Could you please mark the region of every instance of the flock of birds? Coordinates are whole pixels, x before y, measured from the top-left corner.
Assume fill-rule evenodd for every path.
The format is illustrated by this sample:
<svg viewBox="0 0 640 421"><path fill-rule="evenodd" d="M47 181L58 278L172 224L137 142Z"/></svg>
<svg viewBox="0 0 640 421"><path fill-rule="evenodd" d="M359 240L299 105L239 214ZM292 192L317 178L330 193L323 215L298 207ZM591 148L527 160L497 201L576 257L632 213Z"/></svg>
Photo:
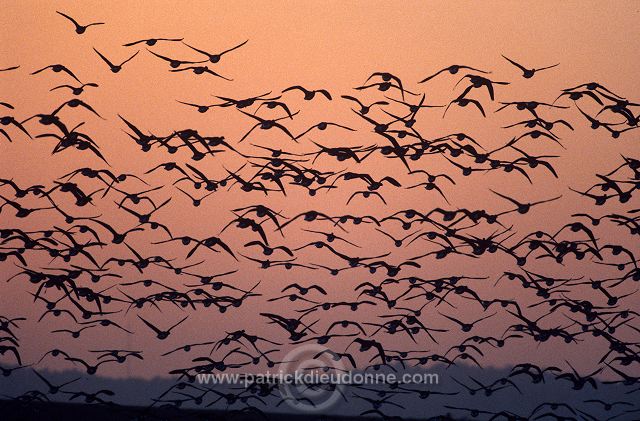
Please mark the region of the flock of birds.
<svg viewBox="0 0 640 421"><path fill-rule="evenodd" d="M278 395L278 384L253 384L241 390L226 391L197 384L195 375L254 366L276 367L289 349L304 342L326 345L330 357L354 370L373 371L470 365L482 368L485 355L520 342L584 348L599 342L605 351L590 373L575 370L570 362L546 367L527 362L513 365L508 376L490 381L453 378L437 388L396 384L383 391L355 385L343 397L369 407L361 414L399 420L403 407L396 399L412 397L420 401L436 395L447 400L440 416L517 420L596 420L596 409L612 419L638 418L640 348L633 299L637 300L640 209L632 206L634 194L640 190L640 160L623 152L618 166L595 175L593 185L567 192L590 210L570 215L558 228L545 225L529 232L517 232L512 222L564 196L545 196L537 200L510 196L496 188L487 193L501 210L458 207L449 202L457 182L491 172L534 185L534 177L560 177L553 163L558 153L538 155L527 150L533 143L561 152L565 147L560 134L585 124L605 138L617 139L639 127L638 105L595 81L562 90L552 102L496 101L497 92L513 82L492 80L491 71L454 64L418 81L419 88L453 75L463 90L446 104L427 104L426 95L410 91L397 75L376 71L351 93L340 95L323 89L295 86L246 98L217 96L214 104L178 100L201 115L217 108L236 109L247 125L239 139L185 128L162 134L124 115L113 118L140 149L141 164L149 153L163 153L165 161L138 174L117 172L117 164L102 152L99 140L71 117L104 119L105 113L82 99L86 90L100 88L61 63L42 65L29 78L52 72L69 99L54 109L25 117L8 102L0 102L2 149L18 142L52 139L52 155L67 153L76 169L42 184L26 185L6 173L0 181L0 260L10 288L24 288L25 307L32 300L37 323L62 323L50 332L62 341L81 341L89 331L100 330L116 344L136 332L154 336L176 385L151 401L151 407L211 406L221 402L236 411L260 414L274 410L264 401ZM56 347L33 361L23 361L19 331L27 317L7 314L0 316L0 368L6 383L16 370L32 370L41 386L9 399L23 403L46 402L64 395L71 401L117 406L113 390L85 391L73 387L78 377L57 385L48 380L40 367L82 368L88 377L146 355L146 350L88 349L82 356ZM93 51L109 72L120 73L141 53L168 63L170 72L187 72L232 82L215 66L241 52L247 40L218 53L186 43L182 38L152 38L125 43L122 52ZM462 404L469 395L500 399L501 391L519 392L522 383L543 384L551 379L579 391L607 383L625 387L627 399L619 401L587 400L579 407L560 402L536 402L533 412L491 411ZM431 138L420 133L418 121L425 112L478 113L487 118L491 109L516 109L523 118L504 127L520 132L493 150L484 149L483 142L463 132ZM298 132L288 127L298 116L297 106L316 101L327 107L338 101L348 103L361 126L324 120ZM373 210L368 214L332 213L319 208L288 215L278 208L299 191L311 197L329 197L337 191L350 192L344 208L355 205ZM211 209L223 224L217 231L203 224L200 236L187 235L163 219L176 202ZM209 312L226 333L220 336L161 348L197 314ZM499 276L460 273L457 259L480 259L491 254L507 260ZM247 289L231 280L248 269L275 271L287 284L277 288L257 280ZM259 302L270 309L254 313L252 326L226 331L226 314ZM408 209L385 213L390 194L423 188L425 200ZM558 275L562 265L591 261L609 275ZM182 44L196 59L184 60L163 55L157 47L169 43ZM531 69L505 56L525 80L553 70L559 63ZM372 143L357 145L317 140L321 137L340 139L352 132L366 133ZM252 204L228 210L223 204L228 190L248 199ZM328 277L352 298L334 299L327 284L312 279ZM83 25L59 11L80 37L103 22ZM549 116L570 108L583 116L575 123ZM230 154L244 163L238 168L226 168L214 159ZM381 159L377 174L360 170L366 161ZM429 275L437 260L445 260L446 276ZM520 290L518 299L500 294L505 283ZM259 144L265 130L282 138L276 143ZM353 229L367 229L367 244L349 235ZM213 272L200 268L211 262L232 269ZM458 335L464 338L446 349L439 342ZM478 327L494 324L493 335L478 335ZM22 219L34 225L47 221L48 227L28 230ZM545 262L547 273L530 268L536 262ZM446 166L451 171L433 171L435 161ZM187 365L173 358L179 354L189 356ZM123 324L124 320L134 320L135 332ZM444 207L423 207L442 199ZM396 251L412 257L398 261ZM0 71L22 71L17 65ZM383 254L370 251L384 246ZM33 262L47 260L45 267Z"/></svg>

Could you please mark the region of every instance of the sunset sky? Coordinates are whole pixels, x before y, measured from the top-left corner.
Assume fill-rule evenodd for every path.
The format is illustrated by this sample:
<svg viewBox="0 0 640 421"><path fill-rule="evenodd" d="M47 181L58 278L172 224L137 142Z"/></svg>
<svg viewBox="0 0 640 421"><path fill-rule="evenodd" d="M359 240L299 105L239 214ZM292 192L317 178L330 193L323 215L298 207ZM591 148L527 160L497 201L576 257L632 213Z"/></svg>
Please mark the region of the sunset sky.
<svg viewBox="0 0 640 421"><path fill-rule="evenodd" d="M403 209L485 209L493 214L513 209L513 205L491 193L490 189L529 203L562 195L560 200L532 207L527 215L507 214L499 220L514 233L510 245L539 229L555 234L576 213L615 213L640 208L637 196L624 205L613 199L601 208L568 188L584 191L624 162L620 155L639 157L638 131L631 131L614 140L605 129L592 130L573 102L564 96L556 103L569 109L539 109L545 120L566 119L576 130L559 126L554 130L565 149L545 138L523 140L520 145L531 155L549 155L559 178L540 167L528 170L532 183L516 172L474 172L469 178L438 154L418 161L413 168L450 175L456 184L438 181L450 205L436 191L404 188L424 181L420 176L409 175L398 159L388 159L377 152L360 165L320 155L312 167L324 171L350 171L397 178L403 188L385 185L379 190L388 205L375 198L356 197L346 205L353 192L366 186L360 181L337 181L338 189L310 194L294 185L286 193L243 192L238 186L221 188L196 207L173 184L179 173L145 172L164 162L190 163L212 177L222 178L251 160L229 150L195 163L183 147L173 156L159 146L144 154L129 136L120 115L144 131L161 137L189 127L206 136L223 136L237 151L250 156L267 156L251 143L302 154L317 151L312 141L329 147L383 145L383 139L371 132L373 128L351 110L357 107L339 96L353 95L368 103L390 96L400 99L397 91L355 90L374 72L388 72L401 78L405 89L420 95L405 98L417 102L424 93L428 105L448 105L469 83L455 84L469 72L445 73L422 85L417 82L453 63L491 72L482 76L510 84L497 87L493 103L484 88L471 90L487 112L486 119L473 107L432 108L420 110L415 128L427 140L464 131L490 152L524 132L524 128L501 128L531 117L513 108L495 112L503 101L554 102L563 89L595 81L633 102L639 98L640 4L636 2L401 2L263 2L157 1L69 2L8 1L1 15L0 69L19 64L18 70L0 73L0 100L16 107L1 111L21 121L35 114L48 113L73 97L68 89L49 90L57 85L78 83L64 73L29 74L50 64L64 64L83 82L97 82L98 88L87 87L79 98L96 110L103 120L80 107L63 109L58 116L71 128L84 121L79 130L96 141L114 173L131 173L143 177L150 187L132 179L123 188L132 192L163 185L163 189L149 194L157 204L171 197L171 203L153 215L176 235L203 238L219 235L236 252L262 259L258 248L242 248L257 235L232 227L221 229L235 218L231 210L261 203L289 218L311 209L330 215L373 215L380 219ZM143 255L162 254L180 264L203 263L189 271L212 274L239 270L222 280L241 289L255 288L260 295L221 315L215 308L181 309L164 302L161 312L151 306L126 312L127 304L115 303L105 308L122 311L109 317L136 334L128 335L114 328L90 329L76 339L50 331L74 325L64 316L37 321L45 307L30 295L38 289L23 276L0 284L0 315L28 318L19 329L22 360L36 363L44 353L56 347L76 356L90 349L144 349L145 360L101 368L100 375L112 377L165 377L170 369L189 366L196 354L159 355L184 344L222 339L226 333L240 328L285 343L287 334L258 314L265 311L291 316L308 304L269 300L290 283L323 285L329 296L309 295L310 300L349 301L358 299L354 287L363 282L384 280L384 269L372 275L364 268L351 269L334 278L324 270L274 268L265 271L246 258L203 250L184 260L189 248L177 242L153 246L168 236L147 230L130 234L126 241ZM52 156L56 140L35 135L55 131L32 120L24 124L33 140L14 128L6 129L14 141L0 140L0 177L24 185L42 184L52 188L54 180L80 167L105 168L106 164L89 153L71 148ZM404 268L399 276L437 277L459 275L488 278L466 281L481 297L517 300L523 308L540 300L533 292L505 279L494 285L503 272L519 270L513 260L500 253L473 258L451 256L441 261L431 257L420 260L421 268ZM395 265L436 248L424 240L399 249L372 224L345 225L348 234L327 223L296 221L285 229L283 238L265 222L271 244L296 248L322 238L301 229L333 230L361 248L334 243L343 253L364 257L393 252L385 260ZM295 143L279 130L254 130L244 143L237 143L256 122L233 107L213 108L203 114L177 101L209 105L222 102L215 96L241 99L270 92L269 98L294 85L330 91L332 102L319 95L312 101L303 101L301 92L287 92L281 97L298 116L281 122L295 135L324 120L356 129L352 132L333 127L313 131ZM588 373L606 351L606 343L587 336L583 343L567 345L559 338L540 345L530 340L515 341L482 357L483 365L504 367L524 360L562 366L566 360ZM438 334L438 345L422 333L417 344L404 335L377 334L375 338L395 350L416 350L443 353L469 336L437 312L472 321L486 315L477 303L450 294L454 306L427 304L421 320L428 326L452 331ZM155 267L141 274L130 267L110 266L124 278L92 284L87 280L77 282L125 300L120 290L136 297L161 291L117 284L151 278L181 290L199 280ZM125 43L152 37L183 38L186 44L211 52L222 51L248 40L247 44L207 66L233 81L189 72L171 72L168 64L147 51L187 61L206 59L179 41L124 47ZM564 265L531 257L525 269L560 278L596 279L619 276L616 268L568 258ZM136 220L113 205L121 196L98 194L94 205L76 209L67 196L57 196L73 216L97 216L123 231L136 226ZM380 303L354 312L340 309L306 315L305 322L318 320L322 333L333 321L349 318L378 324L380 315L397 312ZM2 207L0 227L36 231L64 225L64 219L54 211L38 212L25 219L13 218L13 208ZM638 241L626 229L604 224L596 233L600 244L621 244L639 255ZM328 252L310 247L295 253L299 263L342 267L346 264ZM471 334L501 336L515 318L499 315L477 325ZM159 341L135 314L166 328L188 315L189 319L165 341ZM69 267L61 260L28 251L29 268ZM501 54L534 68L560 64L526 79ZM603 295L584 285L570 289L573 295L604 306ZM111 245L95 252L99 262L113 256L130 257L125 245ZM71 23L55 11L67 13L81 23L106 22L77 36ZM118 74L110 72L93 47L117 64L140 51ZM61 358L48 357L39 366L61 371L75 367ZM73 180L88 193L102 187L100 183L79 176ZM0 264L5 279L20 271L11 258ZM398 238L425 227L403 231L397 223L381 227ZM600 106L587 98L578 103L585 112L595 116ZM639 309L638 294L625 298L619 308ZM406 115L406 107L394 103L384 108L395 115ZM546 326L568 326L572 322L558 314ZM471 233L485 236L502 227L484 225ZM30 198L20 202L27 207L47 206L47 201ZM272 119L283 111L261 108L258 114ZM381 122L391 118L374 108L369 116ZM624 285L615 290L619 296L634 291L638 286ZM533 319L544 313L545 306L528 310ZM247 165L241 172L247 179L258 171ZM0 193L9 199L12 189L0 185ZM353 338L343 338L337 348L343 350ZM402 302L418 309L422 300ZM198 197L205 193L178 184ZM403 288L391 286L392 296L403 292ZM511 151L504 151L503 158L518 156ZM625 260L608 255L608 262Z"/></svg>

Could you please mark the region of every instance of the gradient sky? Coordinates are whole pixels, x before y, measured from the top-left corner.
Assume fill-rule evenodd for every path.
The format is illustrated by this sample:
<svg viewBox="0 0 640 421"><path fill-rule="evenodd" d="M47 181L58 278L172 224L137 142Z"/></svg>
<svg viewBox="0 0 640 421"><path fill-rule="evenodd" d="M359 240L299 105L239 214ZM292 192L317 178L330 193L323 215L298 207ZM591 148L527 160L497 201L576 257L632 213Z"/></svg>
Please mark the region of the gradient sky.
<svg viewBox="0 0 640 421"><path fill-rule="evenodd" d="M145 130L164 136L178 129L193 128L206 135L222 135L234 145L254 123L232 107L201 114L177 102L216 103L215 95L243 98L296 85L330 90L335 100L303 102L296 93L285 97L293 110L302 111L287 127L297 134L320 121L333 121L359 129L353 133L338 131L315 132L296 146L278 133L256 131L250 142L299 152L313 150L309 139L327 145L367 145L380 142L338 96L350 94L375 70L400 75L408 90L426 94L428 104L446 104L462 90L451 90L464 72L454 76L445 74L422 86L416 82L450 64L462 64L492 71L491 79L512 84L497 88L496 102L491 104L484 91L479 92L489 116L485 119L471 108L452 107L444 120L440 109L421 111L417 129L428 139L464 130L490 151L519 133L518 129L504 130L499 127L526 119L522 113L506 110L494 115L499 101L534 100L551 103L562 89L595 80L633 101L640 96L638 70L640 51L639 6L637 2L590 2L482 3L482 11L475 2L403 2L402 6L386 2L228 2L193 1L182 5L167 1L145 2L64 2L10 1L3 5L0 51L0 68L20 64L19 70L0 74L0 99L14 105L17 119L52 110L70 97L69 92L48 90L71 79L59 73L28 74L49 64L61 63L73 70L83 82L98 82L99 89L88 88L81 98L106 118L103 122L83 110L64 110L61 114L70 127L78 123L97 141L114 171L140 174L160 163L170 161L189 162L184 150L171 157L157 147L145 155L124 133L118 114ZM323 284L333 300L354 299L353 287L363 281L384 278L359 269L334 278L321 271L258 270L252 262L204 252L189 261L206 260L195 273L217 273L239 268L227 281L243 288L259 284L263 296L221 316L212 306L209 312L145 308L140 314L163 326L190 315L182 330L161 343L132 315L113 317L137 335L94 329L77 341L48 333L69 323L58 319L36 324L43 303L34 304L24 277L0 285L0 314L30 317L20 330L22 358L32 362L55 346L77 355L90 348L115 347L145 349L145 361L107 369L104 375L152 377L189 363L189 355L167 361L158 355L184 343L218 339L227 331L244 328L269 337L283 334L256 315L263 310L291 311L306 306L282 301L278 306L264 302L291 282ZM528 215L504 218L504 225L514 224L517 239L536 229L558 230L573 213L593 209L592 202L569 191L568 186L582 191L598 181L593 174L608 172L622 162L620 156L640 153L637 131L613 140L605 130L592 131L574 107L544 115L576 122L576 130L557 129L566 150L542 140L526 142L528 153L559 155L553 162L561 178L556 179L541 169L532 170L533 185L520 176L499 171L464 177L442 158L419 162L432 172L447 172L458 184L443 189L453 207L479 207L496 212L512 208L487 189L532 201L563 195L562 200L534 208ZM215 236L233 217L231 209L260 202L290 217L312 208L331 215L345 213L384 216L405 208L429 209L448 206L436 192L381 188L388 205L360 198L345 207L354 185L312 198L298 188L288 195L245 193L236 188L217 192L195 210L186 197L170 186L155 198L175 197L157 216L178 235ZM80 166L104 167L100 161L73 149L51 157L52 140L27 138L17 133L12 144L0 140L0 176L24 184L46 184ZM122 47L124 43L150 37L183 37L186 43L213 52L250 40L244 47L227 55L213 68L234 81L169 71L168 65L145 51L144 46ZM422 269L406 271L427 278L457 273L490 278L469 283L480 294L534 303L535 295L505 282L492 287L503 271L516 269L511 260L485 255L480 259L422 260ZM567 358L586 371L600 358L603 344L568 346L555 341L534 347L526 340L485 357L484 363L501 366L527 359L557 365ZM324 157L317 160L317 167L395 176L406 186L420 181L406 176L398 162L376 156L355 169ZM559 276L588 278L611 275L616 271L584 262L559 267L544 260L531 263L531 270ZM350 229L348 238L363 247L349 251L372 256L392 249L390 241L368 226ZM456 333L441 337L441 344L411 342L406 338L380 336L393 349L416 349L442 353L462 337ZM219 178L246 161L226 151L220 158L207 158L195 166ZM34 230L63 222L58 215L41 213L20 222L2 212L2 225ZM157 233L132 234L132 244L149 254L158 250L180 259L187 253L179 246L158 248L148 244L165 239ZM80 211L103 218L122 229L136 222L114 211L112 200L103 200L98 207ZM182 44L157 44L152 51L187 61L201 58ZM532 67L561 64L526 81L501 53ZM56 10L70 14L81 22L106 21L80 37ZM114 75L92 50L92 46L117 63L140 49L141 53ZM510 320L492 319L474 329L474 333L500 336ZM604 228L598 233L601 242L616 241L640 253L637 242ZM294 224L281 242L290 246L304 245L312 239ZM459 309L436 309L471 320L483 313L458 298ZM144 274L175 286L191 282L154 268ZM235 229L221 236L238 251L251 237ZM389 260L396 263L425 252L424 245L396 251ZM328 263L337 261L308 249L300 255L301 262ZM434 327L453 327L431 308L424 320ZM153 185L170 184L176 176L157 173L144 179ZM386 310L382 306L357 312L359 320L370 321ZM50 358L42 365L58 369L69 368L70 364ZM8 278L18 270L6 261L0 270ZM321 326L353 314L336 311ZM133 270L121 272L129 282L143 278ZM638 309L638 295L626 299L625 306ZM379 91L356 94L368 100L381 97ZM37 135L45 130L33 121L27 127ZM602 299L584 286L581 297ZM247 140L237 149L256 154ZM34 264L61 267L44 259L33 259ZM618 211L623 208L611 202L606 211ZM103 255L112 254L123 247L111 246ZM397 225L393 235L403 234Z"/></svg>

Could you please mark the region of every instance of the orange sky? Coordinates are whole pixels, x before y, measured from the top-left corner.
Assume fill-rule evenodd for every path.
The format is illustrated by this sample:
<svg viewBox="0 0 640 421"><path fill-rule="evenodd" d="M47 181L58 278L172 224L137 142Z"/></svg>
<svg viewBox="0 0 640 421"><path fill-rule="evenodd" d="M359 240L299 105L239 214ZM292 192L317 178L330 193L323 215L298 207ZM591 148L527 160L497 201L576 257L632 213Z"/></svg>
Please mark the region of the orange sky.
<svg viewBox="0 0 640 421"><path fill-rule="evenodd" d="M88 88L81 98L106 118L103 122L84 110L62 111L70 126L86 120L83 130L93 136L115 171L141 173L164 161L188 161L183 151L171 157L159 148L145 154L125 135L118 114L153 134L168 134L177 129L193 128L206 135L222 135L234 145L254 122L231 107L200 114L176 101L216 103L215 95L240 98L271 91L275 94L292 85L327 89L335 96L331 104L323 99L303 103L295 93L286 97L292 109L302 111L288 126L295 134L324 119L359 129L353 133L337 131L315 132L297 146L278 134L257 131L251 142L299 151L311 151L310 139L326 145L369 145L380 141L338 96L350 93L374 71L386 71L401 76L408 90L426 94L428 104L446 104L462 90L451 91L461 75L444 74L424 85L416 82L450 64L463 64L492 71L491 79L512 83L498 89L494 105L481 93L489 118L482 118L474 109L452 107L444 120L440 109L421 111L417 130L429 139L463 130L490 149L500 146L518 133L498 128L523 119L523 114L506 110L494 115L498 101L535 100L551 103L562 89L595 80L633 100L640 97L638 2L488 3L462 2L406 2L399 6L390 2L261 2L220 2L194 1L177 6L171 1L142 2L112 1L107 8L99 2L10 2L4 3L1 17L0 68L20 64L19 70L0 74L0 100L14 104L17 119L52 110L71 96L65 91L48 92L51 87L70 81L64 74L44 73L32 77L29 72L59 62L73 70L83 82L97 82L99 89ZM565 224L570 213L592 208L592 203L567 189L584 189L596 182L594 172L608 172L620 163L620 154L638 154L637 131L615 140L604 130L592 131L574 108L548 114L578 123L575 132L558 129L566 149L529 140L526 151L561 156L553 162L561 177L557 180L542 170L532 171L534 185L516 175L497 172L464 177L442 159L428 162L431 172L448 172L459 183L444 190L455 207L483 207L497 211L508 209L510 205L490 194L489 187L515 197L539 200L563 194L563 200L535 208L530 214L504 220L517 226L518 238L539 227L553 231ZM350 187L311 198L299 189L286 196L220 190L196 211L175 188L172 205L158 214L178 235L213 236L234 217L228 210L260 201L290 217L310 208L331 214L366 213L382 216L410 207L427 209L448 205L433 191L382 188L388 207L361 199L346 207L344 203L353 191ZM105 345L150 349L147 364L133 363L127 369L131 375L146 376L166 373L166 364L157 355L182 343L220 337L224 331L256 325L258 311L274 308L260 299L226 316L201 311L192 313L183 333L159 345L132 316L117 319L142 334L134 336L90 332L83 342L64 343L65 348L80 350ZM46 183L80 166L103 167L99 160L72 150L51 157L51 140L29 139L17 132L12 143L0 140L0 176L22 183ZM370 277L366 270L348 272L334 279L321 272L260 271L250 262L235 263L226 256L202 253L192 261L207 260L197 272L220 272L238 267L242 270L230 279L245 287L262 280L260 292L270 297L292 281L320 282L335 299L355 299L351 288ZM184 37L185 42L208 51L223 50L248 39L246 45L210 67L234 81L169 71L168 65L138 46L125 48L121 44L148 37ZM485 284L475 280L479 292L535 302L534 294L523 295L521 288L491 286L505 267L505 259L484 256L481 262L454 258L439 262L425 261L416 273L426 277L455 271L491 277ZM23 280L0 285L2 314L40 316L41 306L35 307ZM47 334L58 320L46 325L28 322L22 330L26 360L34 360L53 346L60 346L60 337ZM490 364L502 365L512 355L528 352L531 359L553 359L552 352L574 352L572 348L549 343L534 351L525 343L486 358ZM378 156L351 170L395 176L406 186L418 181L407 177L398 163ZM376 255L392 246L368 227L359 227L348 236L363 247L362 255ZM229 152L220 158L208 158L195 165L208 173L223 177L225 168L236 169L245 161ZM503 54L532 66L561 65L527 80L499 55ZM152 51L188 61L201 57L181 44L157 44ZM40 214L21 222L1 213L2 224L37 229L52 224L51 215ZM141 51L119 74L112 74L92 50L93 46L117 62ZM89 28L83 36L75 35L72 25L54 11L69 13L81 22L105 21L106 25ZM558 272L568 276L586 273L599 277L603 270L587 264L569 265ZM146 308L144 314L161 324L171 324L183 313L167 309L162 315ZM93 215L101 213L116 226L121 220L108 199L102 208L87 211ZM295 225L284 243L301 246L312 239ZM485 324L477 333L500 335L506 324L498 321ZM133 242L144 251L153 249L146 244L162 238L144 233ZM425 251L415 249L395 251L391 261L396 263ZM347 167L326 157L318 159L318 167L337 170ZM229 232L226 238L238 249L250 238ZM157 174L148 178L151 185L169 184L174 178ZM303 261L318 263L331 260L305 250ZM178 285L182 281L151 270L150 275ZM597 350L585 349L582 364L590 365ZM531 268L552 271L558 268L534 261ZM0 267L9 277L17 270L5 261ZM380 92L357 93L359 98L380 98ZM444 350L460 338L454 335L443 340ZM480 314L460 308L457 314L471 318ZM256 153L246 141L237 148L243 152ZM41 134L43 128L31 121L27 128ZM185 252L177 247L167 252L181 258ZM616 239L639 252L637 245L625 239ZM260 326L253 329L270 333L277 330ZM602 239L615 237L616 233L604 231ZM636 295L626 302L639 307ZM105 374L122 375L124 367ZM125 274L133 280L139 275L132 271ZM420 345L435 352L434 344ZM359 317L372 320L366 310ZM402 346L416 347L407 340Z"/></svg>

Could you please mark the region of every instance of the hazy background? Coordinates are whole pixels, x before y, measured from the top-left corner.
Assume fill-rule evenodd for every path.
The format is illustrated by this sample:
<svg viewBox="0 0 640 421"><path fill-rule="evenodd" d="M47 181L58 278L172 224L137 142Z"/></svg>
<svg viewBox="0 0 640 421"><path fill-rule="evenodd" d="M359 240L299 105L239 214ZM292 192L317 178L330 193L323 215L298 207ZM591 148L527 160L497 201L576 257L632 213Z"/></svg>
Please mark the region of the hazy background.
<svg viewBox="0 0 640 421"><path fill-rule="evenodd" d="M381 141L339 96L346 93L370 101L382 95L375 91L353 92L374 71L386 71L401 77L407 90L426 95L428 104L446 104L461 92L462 84L452 91L454 85L466 72L444 74L421 86L416 82L454 63L491 71L491 80L511 82L509 86L496 88L496 102L491 103L483 89L477 92L488 114L486 120L473 107L452 107L443 120L441 108L420 110L416 127L426 139L464 131L489 150L500 146L522 131L499 128L530 117L513 109L494 114L499 101L553 101L562 89L595 80L632 101L640 96L638 70L640 51L639 6L637 2L555 2L517 3L495 2L405 2L399 5L386 2L277 2L108 2L29 2L5 1L0 19L0 68L20 64L19 70L0 74L0 99L14 105L17 120L52 110L72 96L65 90L48 91L57 84L76 82L61 73L28 74L50 64L63 63L83 81L99 83L99 89L87 88L80 98L104 116L104 122L81 108L60 112L70 128L85 120L82 131L93 136L114 171L141 174L164 161L190 162L184 149L172 156L157 147L145 155L123 131L126 127L117 114L155 135L166 135L177 129L195 128L203 135L223 135L233 146L255 122L233 108L215 108L202 115L175 100L204 104L218 103L214 95L242 98L271 91L273 96L291 85L329 89L335 100L302 101L300 92L284 94L293 111L302 110L287 127L296 134L321 121L332 121L359 129L354 133L333 129L313 132L296 145L276 131L256 131L236 148L243 153L257 154L251 143L299 152L314 151L310 140L330 146L371 145ZM458 184L440 183L452 206L434 191L381 188L387 207L375 199L358 198L344 206L358 182L311 198L302 188L289 188L288 195L220 189L195 210L186 197L170 185L178 176L160 171L144 178L153 186L168 185L153 198L174 200L156 215L175 234L201 238L217 234L233 217L232 208L262 203L290 217L312 208L330 215L370 213L380 218L401 209L484 208L493 213L513 208L489 192L489 188L529 202L564 195L562 200L533 208L529 214L505 217L503 223L516 231L515 242L536 229L555 231L569 221L571 213L593 210L593 202L568 190L568 186L582 191L598 181L593 174L609 172L622 162L620 156L640 153L636 131L614 139L603 129L592 131L574 106L565 110L540 111L546 119L565 118L576 130L556 129L566 150L543 139L525 141L529 154L559 155L552 161L560 176L558 180L542 169L530 170L533 184L514 172L475 173L467 178L441 157L424 158L415 167L450 174ZM266 337L285 338L279 329L265 325L258 312L267 310L289 314L308 305L282 301L275 305L265 302L291 282L322 284L333 301L356 299L352 288L366 280L384 280L383 269L372 275L365 269L348 270L333 278L324 271L271 269L264 272L245 259L236 262L226 254L201 251L186 263L206 260L192 271L201 274L240 270L224 280L243 289L262 281L256 291L264 295L220 315L213 305L208 311L177 310L167 305L161 313L149 306L137 313L161 326L169 326L188 314L190 319L165 341L159 342L132 313L112 318L136 333L129 336L115 329L91 329L76 340L49 331L69 326L69 320L48 318L37 324L44 303L33 303L33 287L22 277L0 285L0 315L29 317L19 330L23 360L33 363L54 346L76 355L95 348L144 349L145 360L105 367L102 376L151 378L188 365L195 354L160 359L160 354L186 343L221 339L225 332L243 328ZM46 184L80 166L105 167L96 157L70 149L52 157L53 141L28 138L14 130L13 143L0 140L0 175L24 185ZM427 278L449 275L489 276L488 280L469 283L480 295L535 303L534 293L504 281L492 287L502 272L516 269L514 262L499 255L479 258L422 259L422 269L403 269L401 276L413 274ZM559 340L539 345L524 340L485 355L483 365L504 366L523 361L560 365L567 359L586 372L593 369L606 343L587 337L584 344L568 346ZM249 40L245 46L224 56L219 64L208 66L233 81L188 72L170 73L168 64L147 52L144 44L123 48L124 43L151 37L183 38L188 44L214 53ZM398 263L429 250L428 243L416 242L409 248L393 249L391 242L368 226L348 227L348 238L363 249L342 248L365 257L393 250L388 260ZM433 327L454 329L454 333L438 335L439 345L427 340L414 345L406 336L380 336L391 348L443 352L463 338L458 328L427 307L423 321ZM321 156L313 168L391 175L407 186L423 180L407 176L400 162L376 155L358 167ZM597 278L617 274L615 269L569 259L564 267L531 259L526 269L554 276ZM159 252L182 260L187 250L179 245L157 247L149 244L166 238L159 232L132 233L130 243L147 254ZM108 198L78 211L78 215L99 215L122 230L135 226L135 219L122 215ZM2 226L34 230L64 223L58 213L38 213L25 220L16 220L8 210L0 215ZM230 151L193 165L216 178L240 167L246 160ZM140 273L117 268L127 282L151 277L175 287L196 282L157 268ZM309 316L323 319L322 326L349 316L367 322L388 311L381 305L353 313L339 310ZM299 228L320 229L297 222L285 230L285 240L272 232L270 238L292 247L317 239ZM150 50L181 60L199 60L203 57L180 43L159 43ZM482 316L480 307L456 297L457 308L443 307L437 310L469 320ZM344 267L343 261L308 248L299 254L299 262ZM597 232L602 245L614 240L639 253L638 242L606 227ZM531 67L561 64L526 81L501 53ZM512 320L497 317L475 327L473 333L500 336ZM66 12L82 23L105 21L79 37L56 10ZM140 51L118 74L112 74L92 49L94 47L117 63ZM237 250L254 236L230 228L220 236ZM53 370L68 370L73 364L49 356L40 366ZM582 297L604 305L604 298L586 287L577 290ZM32 257L33 266L63 267L63 263ZM3 262L0 270L6 279L19 271L12 263ZM103 255L129 255L124 246L110 246ZM26 126L33 135L47 131L33 120ZM624 300L625 307L638 309L637 294ZM126 293L140 295L151 290L129 288ZM614 200L605 209L612 212L622 209ZM131 192L146 186L130 180ZM587 99L582 109L598 111ZM92 192L91 180L79 179ZM406 235L396 224L393 235ZM636 197L626 208L638 207ZM559 104L572 105L566 97Z"/></svg>

